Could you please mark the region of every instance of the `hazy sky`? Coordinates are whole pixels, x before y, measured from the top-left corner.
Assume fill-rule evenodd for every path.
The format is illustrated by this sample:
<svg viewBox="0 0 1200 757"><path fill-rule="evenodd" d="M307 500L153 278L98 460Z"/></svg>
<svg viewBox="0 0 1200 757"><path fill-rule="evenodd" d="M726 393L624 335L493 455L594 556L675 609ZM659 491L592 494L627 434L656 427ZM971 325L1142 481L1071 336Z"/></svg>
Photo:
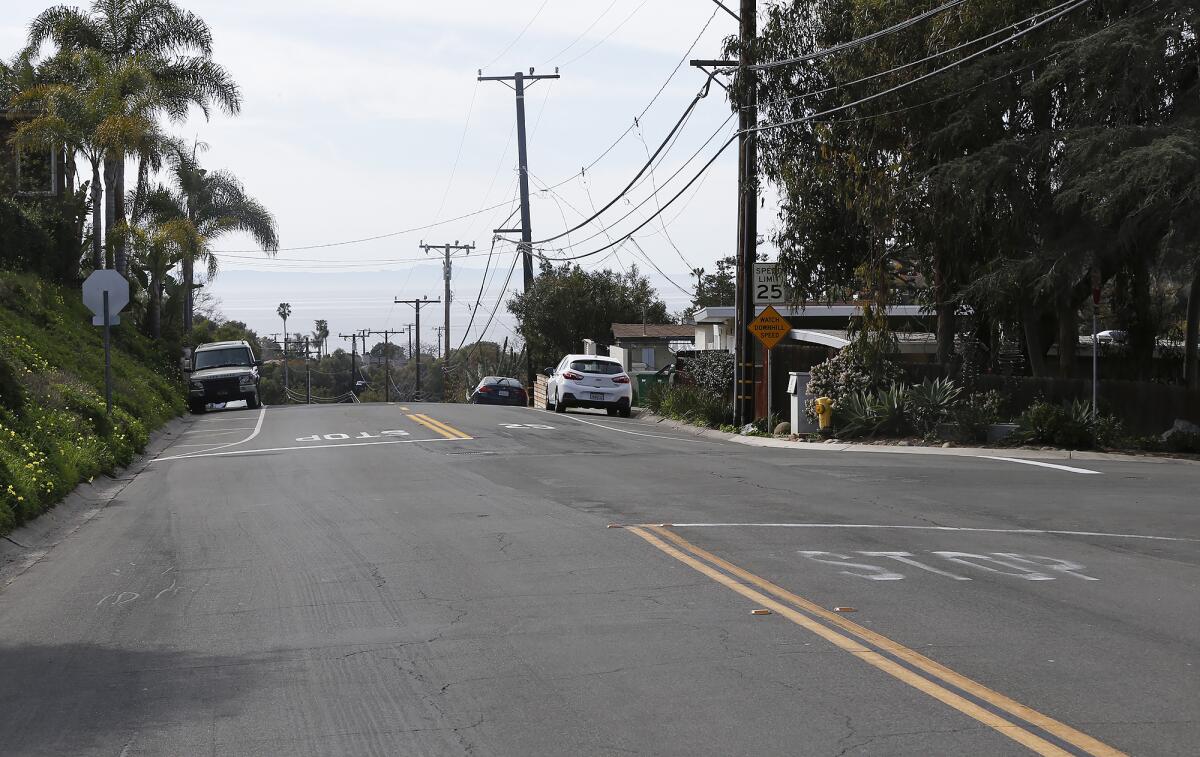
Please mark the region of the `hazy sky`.
<svg viewBox="0 0 1200 757"><path fill-rule="evenodd" d="M214 30L216 60L229 69L244 91L244 109L239 117L194 118L171 129L211 145L203 160L209 168L229 168L277 215L283 248L273 262L253 250L248 240L232 236L218 242L224 273L210 285L227 316L245 320L262 332L278 331L273 308L301 278L280 276L278 283L236 275L239 270L310 271L306 291L361 289L362 277L332 277L331 272L375 272L370 300L383 291L402 297L440 296L440 264L419 265L419 242L474 241L480 250L456 264L454 326L465 326L491 242L491 230L504 224L517 192L514 93L501 82L476 83L476 73L509 74L520 68L550 74L559 65L562 80L538 82L528 93L529 157L534 189L569 178L602 154L648 104L699 35L692 57L718 57L723 37L736 32L736 22L708 0L462 0L450 3L403 0L238 0L183 0L182 5L202 16ZM730 254L736 242L735 153L731 150L664 215L666 231L656 220L636 236L643 251L664 273L656 273L632 245L588 259L587 264L616 269L637 263L675 310L688 299L668 279L688 288L688 270ZM532 201L534 239L555 235L616 195L667 133L705 79L685 62L635 128L594 167L551 192L537 191ZM634 204L647 197L719 130L719 136L659 196L665 202L733 130L729 107L722 89L716 88L698 107L655 175L631 195ZM333 332L398 325L412 319L382 293L377 307L362 296L353 313L323 311L319 296L311 298L292 317L307 330L313 318L329 318ZM46 0L5 0L0 20L0 54L10 55L20 46L28 20L47 5ZM638 211L622 200L601 218L619 235L644 220L657 207L652 199ZM501 208L432 228L362 243L309 250L287 249L389 234L503 204ZM490 313L513 257L513 245L501 242L491 268L501 270L483 301ZM588 252L608 242L598 226L547 245L575 244L566 254ZM490 336L502 336L512 323L502 306ZM770 203L762 212L761 228L768 229L774 213Z"/></svg>

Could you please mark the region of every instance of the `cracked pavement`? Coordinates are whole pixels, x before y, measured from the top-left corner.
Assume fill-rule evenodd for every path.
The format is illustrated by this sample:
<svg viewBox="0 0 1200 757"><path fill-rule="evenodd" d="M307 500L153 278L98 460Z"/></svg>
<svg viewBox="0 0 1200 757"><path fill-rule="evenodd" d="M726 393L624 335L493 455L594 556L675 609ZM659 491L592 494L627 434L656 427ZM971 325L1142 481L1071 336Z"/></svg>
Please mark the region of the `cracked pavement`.
<svg viewBox="0 0 1200 757"><path fill-rule="evenodd" d="M268 408L258 437L214 453L159 460L120 481L120 494L72 523L64 506L57 539L46 529L15 532L0 556L24 571L0 582L0 750L6 755L709 755L752 754L844 755L1023 754L1028 749L779 615L751 616L758 605L614 525L677 523L674 532L737 566L826 608L851 607L853 621L1126 753L1180 755L1200 743L1200 522L1200 467L1128 462L1076 463L1104 474L1090 477L983 459L789 451L701 440L643 422L581 412L560 416L506 407L356 405ZM230 410L186 419L188 428L243 427L251 411ZM472 436L453 439L407 419L415 410ZM1105 537L1093 534L1164 535L1177 541ZM1017 532L1021 529L1090 532L1092 536Z"/></svg>

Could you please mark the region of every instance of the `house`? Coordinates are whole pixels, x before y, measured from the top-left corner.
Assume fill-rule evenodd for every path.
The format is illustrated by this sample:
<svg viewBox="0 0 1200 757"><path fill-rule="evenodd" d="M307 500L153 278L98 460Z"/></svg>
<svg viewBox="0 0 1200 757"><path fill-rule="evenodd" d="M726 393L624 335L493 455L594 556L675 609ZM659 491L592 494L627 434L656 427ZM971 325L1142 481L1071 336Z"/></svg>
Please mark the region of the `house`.
<svg viewBox="0 0 1200 757"><path fill-rule="evenodd" d="M614 323L611 328L615 343L609 349L609 355L621 361L626 370L646 370L655 371L673 363L675 350L684 349L694 349L694 340L696 336L696 326L689 324L666 324Z"/></svg>
<svg viewBox="0 0 1200 757"><path fill-rule="evenodd" d="M850 342L848 326L851 319L861 314L861 304L852 301L798 306L775 305L775 309L794 327L783 344L817 346L839 350ZM901 354L931 355L936 353L936 340L933 333L935 317L921 305L894 305L887 308L888 323L897 337ZM694 342L696 350L717 350L734 351L735 343L734 330L735 306L715 306L701 309L694 314ZM755 315L761 314L768 306L759 304L755 309Z"/></svg>

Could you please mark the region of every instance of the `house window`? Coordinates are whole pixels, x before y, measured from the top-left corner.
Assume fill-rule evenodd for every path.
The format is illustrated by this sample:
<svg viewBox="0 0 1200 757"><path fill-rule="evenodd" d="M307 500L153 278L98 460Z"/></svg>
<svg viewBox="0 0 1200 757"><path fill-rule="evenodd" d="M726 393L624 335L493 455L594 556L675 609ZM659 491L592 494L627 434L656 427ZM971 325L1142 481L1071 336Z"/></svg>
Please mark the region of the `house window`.
<svg viewBox="0 0 1200 757"><path fill-rule="evenodd" d="M17 184L17 193L27 195L54 195L58 163L54 149L44 150L18 150L16 156Z"/></svg>
<svg viewBox="0 0 1200 757"><path fill-rule="evenodd" d="M655 368L655 349L652 347L644 347L642 350L642 363L648 368Z"/></svg>

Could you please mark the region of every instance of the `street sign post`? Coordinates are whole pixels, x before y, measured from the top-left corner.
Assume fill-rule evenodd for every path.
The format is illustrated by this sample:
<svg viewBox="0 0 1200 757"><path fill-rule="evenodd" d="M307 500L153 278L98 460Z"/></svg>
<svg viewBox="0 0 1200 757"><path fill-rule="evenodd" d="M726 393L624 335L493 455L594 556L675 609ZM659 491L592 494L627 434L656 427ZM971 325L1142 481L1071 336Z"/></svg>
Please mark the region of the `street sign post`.
<svg viewBox="0 0 1200 757"><path fill-rule="evenodd" d="M766 349L766 363L764 372L767 385L767 417L770 418L772 397L771 367L771 352L778 343L787 336L791 329L790 323L776 311L772 305L768 305L765 310L750 323L749 330L763 345Z"/></svg>
<svg viewBox="0 0 1200 757"><path fill-rule="evenodd" d="M127 280L116 271L111 269L102 269L93 272L83 284L82 297L84 304L94 313L92 324L104 327L103 343L104 347L106 411L111 415L112 403L110 337L110 327L120 323L118 313L129 303L129 285Z"/></svg>
<svg viewBox="0 0 1200 757"><path fill-rule="evenodd" d="M781 304L787 301L787 294L783 278L778 270L777 263L771 262L754 263L754 301L756 305L763 304Z"/></svg>

